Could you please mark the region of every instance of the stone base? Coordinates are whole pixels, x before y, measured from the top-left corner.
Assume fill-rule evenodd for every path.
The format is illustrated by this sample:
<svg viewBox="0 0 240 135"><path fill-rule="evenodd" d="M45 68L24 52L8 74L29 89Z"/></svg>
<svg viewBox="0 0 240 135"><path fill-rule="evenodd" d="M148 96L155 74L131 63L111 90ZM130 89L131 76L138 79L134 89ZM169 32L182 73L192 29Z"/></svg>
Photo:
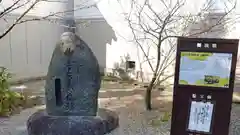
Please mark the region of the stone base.
<svg viewBox="0 0 240 135"><path fill-rule="evenodd" d="M96 116L51 116L47 114L45 110L42 110L35 113L31 116L29 118L27 122L27 125L28 135L103 135L109 133L113 130L119 126L119 121L118 116L115 112L105 109L99 109L98 115Z"/></svg>

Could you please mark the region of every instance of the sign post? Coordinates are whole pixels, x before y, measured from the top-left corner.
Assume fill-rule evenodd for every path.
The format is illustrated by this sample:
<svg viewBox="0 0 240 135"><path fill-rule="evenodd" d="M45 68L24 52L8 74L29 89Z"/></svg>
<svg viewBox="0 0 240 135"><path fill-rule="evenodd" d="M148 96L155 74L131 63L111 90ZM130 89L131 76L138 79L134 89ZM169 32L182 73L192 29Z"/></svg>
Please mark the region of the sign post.
<svg viewBox="0 0 240 135"><path fill-rule="evenodd" d="M171 135L228 135L232 102L232 97L234 85L235 73L238 49L238 40L226 39L195 38L188 38L180 37L178 40L175 73L173 101L172 116Z"/></svg>

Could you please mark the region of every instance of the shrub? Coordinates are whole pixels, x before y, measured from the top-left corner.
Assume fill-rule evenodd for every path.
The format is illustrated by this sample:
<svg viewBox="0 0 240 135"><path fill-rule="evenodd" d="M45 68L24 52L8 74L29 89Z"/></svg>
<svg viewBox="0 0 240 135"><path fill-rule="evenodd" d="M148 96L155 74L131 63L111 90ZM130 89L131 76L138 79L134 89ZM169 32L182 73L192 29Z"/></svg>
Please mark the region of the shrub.
<svg viewBox="0 0 240 135"><path fill-rule="evenodd" d="M10 86L9 81L11 77L11 74L7 72L7 69L3 67L0 67L0 116L8 116L14 112L16 108L17 110L19 105L18 106L19 101L23 98L22 95L16 92L10 90Z"/></svg>

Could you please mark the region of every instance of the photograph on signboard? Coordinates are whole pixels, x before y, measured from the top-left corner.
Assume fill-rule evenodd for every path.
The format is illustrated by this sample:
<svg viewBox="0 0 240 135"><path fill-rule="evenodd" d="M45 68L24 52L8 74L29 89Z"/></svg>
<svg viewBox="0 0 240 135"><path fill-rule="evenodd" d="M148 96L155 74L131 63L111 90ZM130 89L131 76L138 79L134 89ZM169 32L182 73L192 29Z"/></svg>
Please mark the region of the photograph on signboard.
<svg viewBox="0 0 240 135"><path fill-rule="evenodd" d="M220 53L200 52L181 52L180 63L179 82L177 82L181 85L190 85L199 86L216 87L229 88L231 68L232 58L232 54L228 53Z"/></svg>
<svg viewBox="0 0 240 135"><path fill-rule="evenodd" d="M209 102L203 103L205 102L200 102L192 101L189 115L188 130L198 132L203 132L207 133L211 132L211 127L213 112L214 104L213 104Z"/></svg>

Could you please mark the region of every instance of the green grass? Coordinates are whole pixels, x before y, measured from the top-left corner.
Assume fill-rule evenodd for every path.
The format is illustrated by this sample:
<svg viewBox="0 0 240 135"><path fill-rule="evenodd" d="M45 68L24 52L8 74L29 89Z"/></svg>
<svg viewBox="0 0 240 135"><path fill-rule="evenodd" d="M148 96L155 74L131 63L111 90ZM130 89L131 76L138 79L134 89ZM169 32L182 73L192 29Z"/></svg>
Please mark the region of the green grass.
<svg viewBox="0 0 240 135"><path fill-rule="evenodd" d="M161 118L157 118L157 117L152 119L151 121L150 119L150 125L155 126L153 127L157 127L165 123L165 122L169 122L167 121L171 120L171 113L169 112L163 112L165 113L161 116L159 117Z"/></svg>
<svg viewBox="0 0 240 135"><path fill-rule="evenodd" d="M206 84L203 79L199 80L195 82L195 85L200 86L216 87L224 87L225 84L229 84L229 78L220 78L219 81L219 83L211 84ZM184 80L179 80L179 84L186 85L188 85L188 82ZM190 83L189 85L191 85Z"/></svg>
<svg viewBox="0 0 240 135"><path fill-rule="evenodd" d="M181 57L185 56L186 57L187 57L192 60L196 60L203 61L207 59L208 57L213 55L213 53L199 52L181 52Z"/></svg>
<svg viewBox="0 0 240 135"><path fill-rule="evenodd" d="M183 84L184 85L188 84L188 82L184 80L179 80L179 84Z"/></svg>
<svg viewBox="0 0 240 135"><path fill-rule="evenodd" d="M200 86L204 86L217 87L224 87L225 84L229 84L229 78L220 78L219 81L219 83L211 84L206 84L203 79L196 81L196 83L195 84Z"/></svg>

